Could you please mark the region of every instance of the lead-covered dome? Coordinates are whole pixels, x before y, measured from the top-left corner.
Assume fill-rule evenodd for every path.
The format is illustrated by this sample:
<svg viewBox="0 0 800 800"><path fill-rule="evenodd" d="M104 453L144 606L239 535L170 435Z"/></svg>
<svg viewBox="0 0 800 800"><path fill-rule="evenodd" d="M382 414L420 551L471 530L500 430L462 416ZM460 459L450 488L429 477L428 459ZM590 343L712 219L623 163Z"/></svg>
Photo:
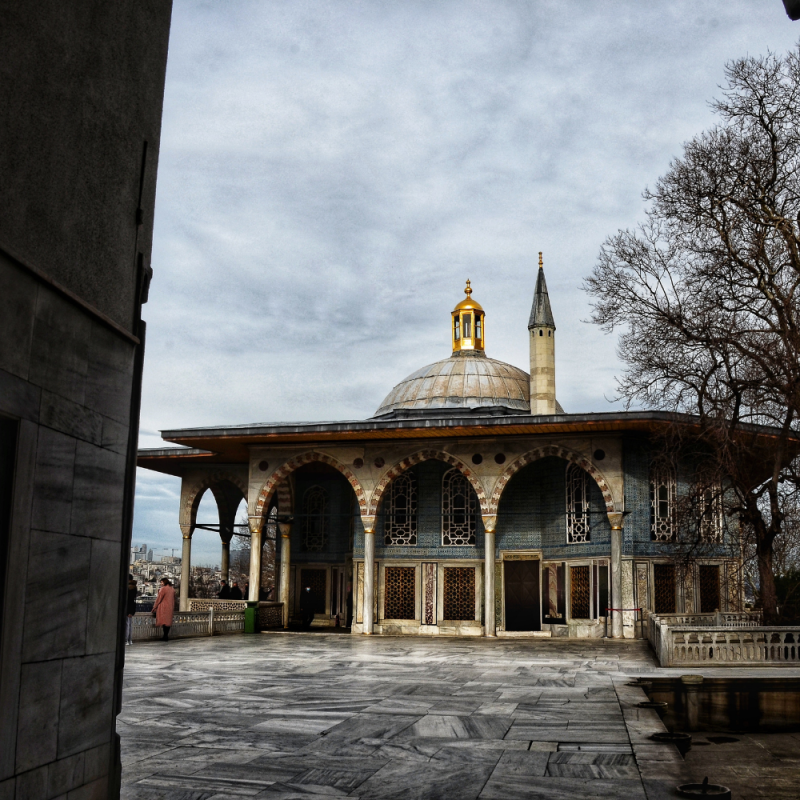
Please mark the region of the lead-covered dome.
<svg viewBox="0 0 800 800"><path fill-rule="evenodd" d="M485 334L485 313L481 305L472 299L471 284L467 279L464 298L451 313L451 339L453 351L451 357L426 366L411 374L392 389L376 412L375 417L401 413L459 409L472 410L484 408L504 413L530 414L530 377L528 373L512 365L487 357L484 350ZM564 413L560 405L556 402L556 413Z"/></svg>
<svg viewBox="0 0 800 800"><path fill-rule="evenodd" d="M514 366L488 357L481 351L461 351L448 358L423 367L410 375L393 388L384 400L374 416L379 416L403 409L471 409L479 407L502 407L518 413L529 413L529 374Z"/></svg>

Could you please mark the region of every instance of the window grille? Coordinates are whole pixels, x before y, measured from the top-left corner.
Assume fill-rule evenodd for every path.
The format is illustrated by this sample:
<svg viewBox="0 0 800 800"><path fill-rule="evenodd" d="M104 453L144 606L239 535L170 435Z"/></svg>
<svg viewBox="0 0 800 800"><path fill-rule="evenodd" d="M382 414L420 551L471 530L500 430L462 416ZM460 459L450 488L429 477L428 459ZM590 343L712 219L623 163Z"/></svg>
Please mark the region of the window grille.
<svg viewBox="0 0 800 800"><path fill-rule="evenodd" d="M656 614L674 614L676 611L676 570L674 564L661 564L657 563L653 565L654 585L654 610Z"/></svg>
<svg viewBox="0 0 800 800"><path fill-rule="evenodd" d="M460 567L444 567L443 572L444 581L443 592L444 609L443 620L459 620L463 621L475 619L475 569L471 567L464 568Z"/></svg>
<svg viewBox="0 0 800 800"><path fill-rule="evenodd" d="M406 472L394 479L388 487L385 508L384 539L385 545L404 546L413 546L417 544L417 487L414 473Z"/></svg>
<svg viewBox="0 0 800 800"><path fill-rule="evenodd" d="M722 523L721 502L718 490L708 489L701 493L698 499L698 524L701 541L708 543L722 543Z"/></svg>
<svg viewBox="0 0 800 800"><path fill-rule="evenodd" d="M570 580L571 618L576 619L586 619L590 618L590 573L588 564L570 567Z"/></svg>
<svg viewBox="0 0 800 800"><path fill-rule="evenodd" d="M384 619L396 619L411 620L415 619L415 567L387 567L385 571Z"/></svg>
<svg viewBox="0 0 800 800"><path fill-rule="evenodd" d="M313 486L306 490L303 499L303 549L308 552L320 552L326 548L328 537L327 494L326 490L320 486Z"/></svg>
<svg viewBox="0 0 800 800"><path fill-rule="evenodd" d="M650 500L651 540L664 542L671 541L674 537L675 499L676 487L674 476L670 470L664 468L658 469L653 468L651 472L650 487Z"/></svg>
<svg viewBox="0 0 800 800"><path fill-rule="evenodd" d="M476 545L476 530L477 498L471 485L464 475L456 468L452 468L444 474L442 481L442 546L465 546Z"/></svg>
<svg viewBox="0 0 800 800"><path fill-rule="evenodd" d="M567 543L584 543L590 541L590 525L589 506L588 475L581 467L573 463L569 463L566 470L566 513Z"/></svg>

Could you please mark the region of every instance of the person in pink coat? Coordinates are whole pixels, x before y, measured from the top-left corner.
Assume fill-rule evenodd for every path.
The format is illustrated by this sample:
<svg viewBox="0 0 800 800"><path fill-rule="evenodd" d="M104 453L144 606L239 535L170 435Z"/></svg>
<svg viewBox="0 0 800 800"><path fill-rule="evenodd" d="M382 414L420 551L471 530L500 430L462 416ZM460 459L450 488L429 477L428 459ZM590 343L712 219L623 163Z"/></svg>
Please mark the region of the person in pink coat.
<svg viewBox="0 0 800 800"><path fill-rule="evenodd" d="M168 578L161 578L162 585L158 593L152 612L156 619L155 626L163 628L163 641L168 641L169 632L172 625L175 606L175 591Z"/></svg>

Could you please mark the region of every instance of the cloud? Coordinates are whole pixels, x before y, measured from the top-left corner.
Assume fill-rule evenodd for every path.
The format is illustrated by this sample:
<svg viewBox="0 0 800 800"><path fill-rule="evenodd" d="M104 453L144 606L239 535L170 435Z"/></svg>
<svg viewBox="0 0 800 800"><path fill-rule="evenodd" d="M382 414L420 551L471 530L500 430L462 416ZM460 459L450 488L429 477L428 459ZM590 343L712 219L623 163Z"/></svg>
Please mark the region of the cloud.
<svg viewBox="0 0 800 800"><path fill-rule="evenodd" d="M778 3L589 3L579 0L540 2L279 2L199 3L180 0L174 5L161 144L153 260L142 415L142 445L158 446L157 429L276 420L365 418L373 413L392 386L418 367L449 355L449 314L468 276L487 315L487 353L524 368L528 361L526 328L539 249L543 251L551 300L558 328L557 383L559 400L569 412L609 410L619 369L614 340L583 322L590 310L580 282L590 272L603 239L642 218L641 191L661 175L689 137L714 123L708 102L717 92L727 59L793 47L797 34ZM140 484L136 526L177 530L177 499L156 495L149 477Z"/></svg>

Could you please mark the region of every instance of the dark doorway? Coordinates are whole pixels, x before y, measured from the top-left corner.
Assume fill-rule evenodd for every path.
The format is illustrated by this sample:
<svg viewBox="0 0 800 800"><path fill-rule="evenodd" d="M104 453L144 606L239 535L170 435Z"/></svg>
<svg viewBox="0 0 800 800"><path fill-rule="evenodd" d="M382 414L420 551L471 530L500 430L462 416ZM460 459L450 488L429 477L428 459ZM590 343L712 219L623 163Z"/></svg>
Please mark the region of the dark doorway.
<svg viewBox="0 0 800 800"><path fill-rule="evenodd" d="M536 631L541 630L539 577L539 560L525 560L523 561L504 561L505 609L505 631Z"/></svg>
<svg viewBox="0 0 800 800"><path fill-rule="evenodd" d="M306 587L310 587L313 600L313 608L315 614L325 614L326 588L326 569L305 569L300 570L301 593Z"/></svg>
<svg viewBox="0 0 800 800"><path fill-rule="evenodd" d="M700 597L700 609L701 613L713 613L721 609L720 598L720 569L718 565L700 565L699 569Z"/></svg>

